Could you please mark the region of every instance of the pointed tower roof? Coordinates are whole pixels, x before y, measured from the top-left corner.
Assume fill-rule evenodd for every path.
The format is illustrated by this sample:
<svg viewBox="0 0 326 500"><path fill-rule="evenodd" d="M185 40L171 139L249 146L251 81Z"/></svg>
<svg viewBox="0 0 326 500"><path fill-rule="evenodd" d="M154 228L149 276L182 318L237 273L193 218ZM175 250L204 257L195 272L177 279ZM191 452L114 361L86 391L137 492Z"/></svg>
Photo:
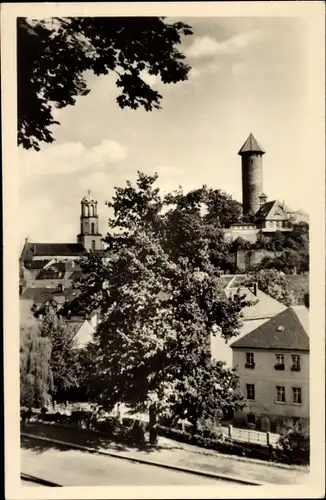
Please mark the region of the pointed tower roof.
<svg viewBox="0 0 326 500"><path fill-rule="evenodd" d="M267 199L267 195L264 193L262 193L259 197L259 199Z"/></svg>
<svg viewBox="0 0 326 500"><path fill-rule="evenodd" d="M249 153L256 153L265 154L264 150L255 138L251 132L250 134L238 153L240 155L241 155Z"/></svg>

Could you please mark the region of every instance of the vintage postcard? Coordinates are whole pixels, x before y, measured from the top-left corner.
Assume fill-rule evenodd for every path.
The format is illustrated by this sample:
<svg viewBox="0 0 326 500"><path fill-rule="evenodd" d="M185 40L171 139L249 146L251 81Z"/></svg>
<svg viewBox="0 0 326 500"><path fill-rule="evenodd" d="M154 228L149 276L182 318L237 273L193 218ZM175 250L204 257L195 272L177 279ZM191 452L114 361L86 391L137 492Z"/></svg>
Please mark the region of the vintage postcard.
<svg viewBox="0 0 326 500"><path fill-rule="evenodd" d="M79 498L323 498L325 458L325 344L325 19L323 2L265 2L41 3L1 4L1 47L3 167L5 435L5 493L7 500Z"/></svg>

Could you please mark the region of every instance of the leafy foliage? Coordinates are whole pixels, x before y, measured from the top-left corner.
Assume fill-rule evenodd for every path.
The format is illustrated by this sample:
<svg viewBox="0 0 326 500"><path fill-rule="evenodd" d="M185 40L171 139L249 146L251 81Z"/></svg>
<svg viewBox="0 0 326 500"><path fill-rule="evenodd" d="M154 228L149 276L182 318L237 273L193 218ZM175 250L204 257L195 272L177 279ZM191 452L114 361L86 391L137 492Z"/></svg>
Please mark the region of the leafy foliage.
<svg viewBox="0 0 326 500"><path fill-rule="evenodd" d="M284 458L286 458L289 463L309 463L310 455L310 441L309 432L307 428L301 429L291 429L286 433L279 438L278 445L279 450L281 451Z"/></svg>
<svg viewBox="0 0 326 500"><path fill-rule="evenodd" d="M289 290L288 283L284 275L283 275L278 271L274 269L263 269L249 274L246 279L245 286L255 281L258 285L258 288L268 295L282 303L287 306L291 306L294 302L294 298L293 293Z"/></svg>
<svg viewBox="0 0 326 500"><path fill-rule="evenodd" d="M51 354L51 344L49 340L41 336L37 328L33 327L27 327L21 326L20 333L20 404L29 408L36 407L40 407L46 404L53 387L53 382L50 364Z"/></svg>
<svg viewBox="0 0 326 500"><path fill-rule="evenodd" d="M124 17L81 17L77 18L53 18L49 20L33 20L25 18L17 18L18 105L18 143L27 149L33 148L39 151L41 142L50 143L54 142L51 127L59 124L53 117L53 108L63 108L69 105L74 105L78 96L86 96L89 92L84 73L88 71L98 75L113 73L117 76L116 85L120 92L117 98L118 105L122 108L127 107L134 109L141 107L148 111L159 109L162 95L147 84L142 77L142 72L146 70L151 75L158 75L165 84L176 83L187 79L190 67L184 63L184 55L177 50L176 46L181 43L183 36L191 35L193 30L187 25L180 22L169 24L161 17L128 18Z"/></svg>
<svg viewBox="0 0 326 500"><path fill-rule="evenodd" d="M194 432L199 427L213 428L231 409L236 410L241 410L244 406L244 399L241 394L237 394L233 391L239 386L239 378L236 374L234 369L229 369L224 366L224 362L212 360L207 360L203 365L199 366L189 367L189 371L186 378L179 381L176 387L176 391L172 398L173 402L170 411L173 416L174 420L180 419L186 419L192 424Z"/></svg>
<svg viewBox="0 0 326 500"><path fill-rule="evenodd" d="M78 386L78 375L77 354L75 349L74 342L63 319L57 316L55 312L50 311L45 315L40 328L41 336L45 339L49 339L51 346L51 352L50 363L53 379L52 395L56 401L66 401L69 396L69 390Z"/></svg>
<svg viewBox="0 0 326 500"><path fill-rule="evenodd" d="M294 271L300 273L309 272L309 226L306 222L301 222L294 225L292 231L284 233L277 231L273 237L269 237L261 236L259 240L251 247L255 249L264 249L277 252L277 254L274 258L268 257L263 260L261 264L260 268L276 269L290 275Z"/></svg>
<svg viewBox="0 0 326 500"><path fill-rule="evenodd" d="M112 202L108 204L114 211L109 225L113 230L106 240L113 257L106 262L92 254L82 263L84 278L81 282L81 300L91 309L100 309L101 320L90 348L95 355L96 375L93 386L97 402L109 408L119 401L127 404L138 410L153 409L157 414L169 408L177 415L183 415L186 409L196 423L200 416L218 419L226 408L242 402L241 395L233 395L233 389L237 384L237 377L222 365L211 361L209 340L211 335L220 334L226 340L237 334L241 325L241 310L245 304L243 297L238 295L227 300L219 284L219 273L212 263L211 245L216 250L207 230L213 224L200 213L199 204L207 192L206 187L187 196L180 192L175 196L162 200L157 189L152 188L157 176L147 176L140 174L135 188L128 182L126 188L118 188ZM178 239L180 226L170 222L184 215L187 221L188 245L184 245L183 238ZM217 222L216 231L221 223Z"/></svg>

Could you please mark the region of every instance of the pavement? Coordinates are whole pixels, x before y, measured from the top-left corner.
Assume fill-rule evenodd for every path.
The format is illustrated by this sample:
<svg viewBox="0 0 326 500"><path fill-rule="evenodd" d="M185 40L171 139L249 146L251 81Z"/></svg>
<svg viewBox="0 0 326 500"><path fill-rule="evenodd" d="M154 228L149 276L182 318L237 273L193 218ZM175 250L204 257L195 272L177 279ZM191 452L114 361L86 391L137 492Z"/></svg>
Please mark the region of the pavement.
<svg viewBox="0 0 326 500"><path fill-rule="evenodd" d="M224 477L234 477L240 480L263 484L290 485L305 484L309 479L309 467L301 467L277 466L271 463L247 459L221 454L160 437L158 445L152 448L146 447L142 449L123 445L110 441L99 434L74 428L36 423L30 423L21 431L31 435L64 441L80 446L85 446L101 453L109 453L126 458L159 463L186 469L195 469L204 473ZM22 439L22 446L23 450L27 445Z"/></svg>
<svg viewBox="0 0 326 500"><path fill-rule="evenodd" d="M91 454L83 451L58 447L40 450L39 443L30 439L24 441L21 451L21 470L26 474L41 478L61 486L150 486L177 485L181 486L200 485L215 486L228 484L226 481L148 465L136 463L104 455ZM23 481L23 486L33 486L28 481Z"/></svg>

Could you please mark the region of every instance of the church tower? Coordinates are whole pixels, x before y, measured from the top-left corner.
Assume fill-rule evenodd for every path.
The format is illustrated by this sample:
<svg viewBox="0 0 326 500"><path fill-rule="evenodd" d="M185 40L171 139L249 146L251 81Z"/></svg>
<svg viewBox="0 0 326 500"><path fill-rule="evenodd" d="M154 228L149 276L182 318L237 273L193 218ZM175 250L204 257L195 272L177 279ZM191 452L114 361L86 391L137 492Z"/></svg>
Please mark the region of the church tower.
<svg viewBox="0 0 326 500"><path fill-rule="evenodd" d="M102 236L99 232L98 224L97 203L96 199L92 195L90 191L88 191L88 194L82 198L81 203L80 229L80 233L77 237L77 242L82 244L87 251L99 250L103 248L102 240Z"/></svg>
<svg viewBox="0 0 326 500"><path fill-rule="evenodd" d="M262 194L262 156L265 152L251 132L249 136L238 153L241 157L242 163L242 193L243 215L250 215L254 214L259 210L261 203L260 197Z"/></svg>

